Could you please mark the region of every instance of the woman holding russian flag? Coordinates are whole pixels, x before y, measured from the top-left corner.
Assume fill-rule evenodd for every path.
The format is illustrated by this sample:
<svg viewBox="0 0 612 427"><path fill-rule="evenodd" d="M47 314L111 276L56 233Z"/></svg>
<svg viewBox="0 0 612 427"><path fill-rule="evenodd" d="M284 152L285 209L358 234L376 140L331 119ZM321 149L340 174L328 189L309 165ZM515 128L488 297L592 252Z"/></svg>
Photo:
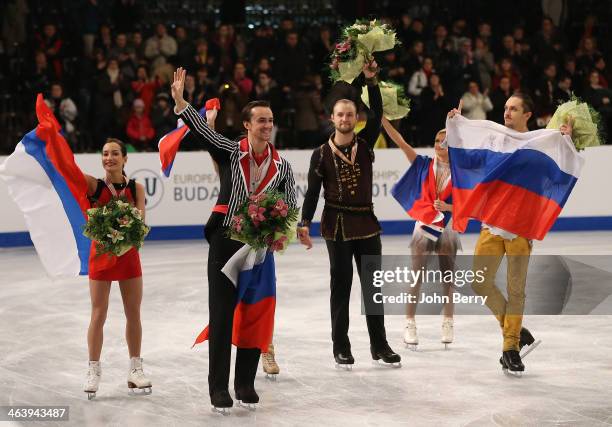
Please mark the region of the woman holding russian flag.
<svg viewBox="0 0 612 427"><path fill-rule="evenodd" d="M130 358L130 368L127 381L130 390L138 389L150 394L152 383L143 373L141 353L142 329L140 317L140 309L143 292L143 285L141 265L138 250L133 247L122 256L106 255L96 255L96 245L92 242L89 260L89 283L92 308L90 324L88 330L89 367L84 391L88 393L89 398L95 397L99 385L101 372L100 358L103 341L103 329L107 313L111 283L118 280L123 301L126 318L126 337ZM144 221L145 212L145 191L143 185L127 178L124 171L124 167L127 161L127 152L125 144L118 139L108 138L102 150L102 164L105 171L105 179L97 179L89 175L85 175L87 183L87 195L94 207L102 207L114 198L125 198L140 211Z"/></svg>
<svg viewBox="0 0 612 427"><path fill-rule="evenodd" d="M443 145L446 134L446 129L439 130L435 137L435 158L418 155L386 118L382 118L382 125L389 136L405 154L411 165L400 180L393 187L392 194L410 216L416 220L411 242L412 268L416 272L427 266L428 257L433 253L438 254L440 269L444 272L453 270L456 254L461 245L458 235L452 228L452 202L451 193L452 189L448 151ZM420 292L421 280L411 288L412 300L407 305L407 322L404 333L404 342L415 350L418 343L418 338L415 317L417 306L417 296ZM453 342L453 316L454 308L451 295L452 285L445 282L443 286L443 295L448 297L444 305L441 342L447 345Z"/></svg>

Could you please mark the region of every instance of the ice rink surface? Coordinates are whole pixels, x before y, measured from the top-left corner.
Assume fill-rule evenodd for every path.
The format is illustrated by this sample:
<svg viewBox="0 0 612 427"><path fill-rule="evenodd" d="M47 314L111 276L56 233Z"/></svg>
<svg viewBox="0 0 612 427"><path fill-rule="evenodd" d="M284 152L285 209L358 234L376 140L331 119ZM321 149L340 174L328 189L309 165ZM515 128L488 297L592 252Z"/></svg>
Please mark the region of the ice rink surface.
<svg viewBox="0 0 612 427"><path fill-rule="evenodd" d="M82 389L87 365L86 333L90 311L87 278L51 281L45 274L33 248L0 248L0 405L67 405L70 409L70 422L33 423L29 425L120 426L281 425L322 425L345 426L367 425L566 426L612 426L612 315L527 316L524 323L543 344L525 359L526 372L522 379L503 376L498 361L501 351L501 333L492 315L467 315L455 317L455 341L447 351L440 342L441 316L417 317L420 343L417 353L406 349L402 343L404 316L386 316L388 343L404 358L401 370L372 365L364 317L360 313L359 287L355 273L351 306L351 341L356 363L352 372L335 370L330 339L328 258L323 240L315 240L315 247L308 252L295 244L276 259L278 280L275 343L281 372L276 382L267 381L260 369L255 385L262 401L256 412L236 407L228 417L211 413L207 382L208 344L189 349L196 335L208 321L206 270L207 245L201 241L147 242L141 253L144 275L145 292L142 309L144 367L153 382L153 395L132 397L127 394L126 379L129 360L124 338L124 317L118 286L113 285L102 354L102 381L96 400L88 401ZM612 233L594 232L550 233L543 242L535 242L534 254L609 255L611 262L599 261L599 268L612 273ZM383 254L407 254L409 236L383 237ZM464 253L472 254L477 235L463 236Z"/></svg>

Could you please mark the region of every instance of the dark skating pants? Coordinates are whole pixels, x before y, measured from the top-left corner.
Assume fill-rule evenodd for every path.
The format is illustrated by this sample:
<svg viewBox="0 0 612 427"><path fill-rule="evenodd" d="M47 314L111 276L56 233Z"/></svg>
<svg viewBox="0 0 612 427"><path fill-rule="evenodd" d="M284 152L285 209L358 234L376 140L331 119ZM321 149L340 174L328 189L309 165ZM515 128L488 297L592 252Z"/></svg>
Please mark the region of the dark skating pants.
<svg viewBox="0 0 612 427"><path fill-rule="evenodd" d="M350 349L350 342L348 337L349 321L349 304L353 273L353 258L355 259L361 284L362 296L370 301L375 290L372 284L371 278L362 277L361 266L361 255L381 255L381 241L379 235L364 239L343 241L339 231L336 241L327 240L326 242L330 261L331 289L330 301L333 349L334 354ZM366 315L366 321L371 344L374 348L378 349L387 344L383 315Z"/></svg>
<svg viewBox="0 0 612 427"><path fill-rule="evenodd" d="M225 229L221 227L206 231L210 245L208 259L209 307L210 318L209 325L209 392L228 390L231 358L233 315L237 300L236 289L231 281L220 271L226 263L244 244L225 237ZM253 387L260 356L260 350L255 348L238 348L235 365L235 374L234 387Z"/></svg>

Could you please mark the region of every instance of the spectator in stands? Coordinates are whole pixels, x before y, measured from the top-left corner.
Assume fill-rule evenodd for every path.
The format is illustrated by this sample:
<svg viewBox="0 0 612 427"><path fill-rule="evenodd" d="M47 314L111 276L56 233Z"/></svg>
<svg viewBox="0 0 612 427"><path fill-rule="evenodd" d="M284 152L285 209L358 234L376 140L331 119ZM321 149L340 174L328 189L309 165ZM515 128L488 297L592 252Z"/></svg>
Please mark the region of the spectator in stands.
<svg viewBox="0 0 612 427"><path fill-rule="evenodd" d="M157 74L157 69L166 64L168 58L176 55L178 49L176 40L167 33L166 25L160 23L156 25L155 34L146 41L144 54L146 58L151 61L151 67L153 71L153 74Z"/></svg>
<svg viewBox="0 0 612 427"><path fill-rule="evenodd" d="M296 31L291 31L286 34L285 43L279 51L275 66L276 78L279 84L283 89L284 92L288 92L291 88L296 86L304 77L309 70L309 64L308 53L303 46L299 44L299 37Z"/></svg>
<svg viewBox="0 0 612 427"><path fill-rule="evenodd" d="M155 94L161 85L159 79L155 78L149 78L147 67L141 64L137 69L137 79L131 82L131 87L134 94L133 98L140 98L144 103L145 109L145 113L149 115Z"/></svg>
<svg viewBox="0 0 612 427"><path fill-rule="evenodd" d="M599 72L596 70L592 70L589 74L589 79L587 88L584 90L583 97L584 101L588 102L592 107L600 113L601 117L601 121L607 134L609 134L612 123L612 91L601 86Z"/></svg>
<svg viewBox="0 0 612 427"><path fill-rule="evenodd" d="M406 71L405 67L401 64L398 56L395 50L390 50L385 53L383 58L381 62L381 69L380 78L383 80L390 80L404 86L407 80Z"/></svg>
<svg viewBox="0 0 612 427"><path fill-rule="evenodd" d="M217 55L219 71L220 76L229 73L230 73L238 57L234 45L235 40L234 37L234 30L232 25L220 25L216 32L214 39L214 49L210 49ZM209 62L207 65L212 66ZM208 70L212 72L212 68Z"/></svg>
<svg viewBox="0 0 612 427"><path fill-rule="evenodd" d="M238 88L241 96L246 100L248 100L248 98L253 89L253 82L246 74L246 67L244 63L240 62L236 62L234 66L233 72L232 81Z"/></svg>
<svg viewBox="0 0 612 427"><path fill-rule="evenodd" d="M554 94L557 87L557 69L555 63L549 63L544 67L542 76L536 86L534 91L536 106L536 110L535 119L542 121L537 124L541 127L545 126L556 109L557 103L554 97Z"/></svg>
<svg viewBox="0 0 612 427"><path fill-rule="evenodd" d="M141 31L134 31L131 38L131 46L133 50L133 61L137 64L146 63L145 50L145 45L143 42L143 37Z"/></svg>
<svg viewBox="0 0 612 427"><path fill-rule="evenodd" d="M410 75L422 68L425 56L424 53L424 43L420 40L415 40L412 44L408 53L408 55L405 61L405 74Z"/></svg>
<svg viewBox="0 0 612 427"><path fill-rule="evenodd" d="M105 55L105 56L109 56L113 45L111 30L110 26L106 24L102 24L99 29L98 37L95 40L94 45L94 49L101 49Z"/></svg>
<svg viewBox="0 0 612 427"><path fill-rule="evenodd" d="M129 92L129 82L122 76L116 59L112 58L108 60L106 70L96 78L93 106L94 128L94 136L95 148L100 149L109 134L114 135L118 135L119 129L123 129L122 123L125 123L121 113L123 108L126 103L126 96Z"/></svg>
<svg viewBox="0 0 612 427"><path fill-rule="evenodd" d="M320 118L323 116L323 107L321 102L320 93L316 87L313 75L307 75L300 83L296 89L296 95L294 99L295 109L295 127L298 136L297 147L303 149L308 149L318 147L323 141L319 129Z"/></svg>
<svg viewBox="0 0 612 427"><path fill-rule="evenodd" d="M145 106L143 100L138 98L134 100L132 112L127 124L126 133L130 142L138 149L142 151L148 151L153 148L151 142L155 135L155 130L148 115L144 113Z"/></svg>
<svg viewBox="0 0 612 427"><path fill-rule="evenodd" d="M519 74L514 70L512 62L510 58L502 58L499 63L496 69L496 74L493 78L492 84L494 89L498 87L502 77L506 77L509 78L511 87L513 91L519 90L521 86L521 80Z"/></svg>
<svg viewBox="0 0 612 427"><path fill-rule="evenodd" d="M557 86L554 93L554 99L557 104L569 101L572 95L572 81L571 77L567 74L562 74L559 79Z"/></svg>
<svg viewBox="0 0 612 427"><path fill-rule="evenodd" d="M44 52L46 56L47 61L53 68L55 75L61 78L63 70L62 64L63 54L63 48L64 42L58 33L55 24L51 23L46 23L43 27L42 33L37 33L36 38L36 48Z"/></svg>
<svg viewBox="0 0 612 427"><path fill-rule="evenodd" d="M46 103L53 112L60 124L65 135L66 139L74 150L81 149L78 145L78 138L75 123L78 113L76 105L72 100L72 99L64 95L63 86L58 81L51 84L49 95L45 100Z"/></svg>
<svg viewBox="0 0 612 427"><path fill-rule="evenodd" d="M493 108L488 114L488 119L500 124L504 124L504 109L506 101L513 93L510 77L506 76L502 76L499 80L497 87L491 91L490 97Z"/></svg>
<svg viewBox="0 0 612 427"><path fill-rule="evenodd" d="M28 73L26 80L26 86L30 93L30 98L34 98L37 93L44 92L49 86L50 82L58 79L58 77L54 70L49 66L46 54L42 51L36 51L34 55L34 63Z"/></svg>
<svg viewBox="0 0 612 427"><path fill-rule="evenodd" d="M438 75L434 73L429 76L428 86L423 89L420 98L420 102L422 109L427 114L423 114L420 122L421 126L420 138L419 145L430 145L434 137L438 130L444 128L446 119L446 114L451 106L451 102L444 89Z"/></svg>
<svg viewBox="0 0 612 427"><path fill-rule="evenodd" d="M196 69L194 62L194 60L196 53L196 48L194 43L188 36L187 30L184 26L180 25L175 28L175 37L177 44L176 63L188 69L192 70Z"/></svg>
<svg viewBox="0 0 612 427"><path fill-rule="evenodd" d="M485 42L482 38L478 37L475 40L474 56L478 69L478 74L483 90L489 90L492 86L492 76L495 70L495 63L493 54L490 51L488 42Z"/></svg>
<svg viewBox="0 0 612 427"><path fill-rule="evenodd" d="M461 99L463 102L463 108L462 115L469 119L478 120L485 120L487 117L487 113L493 109L492 103L488 95L488 89L481 94L478 82L474 81L470 81L468 85L468 91L464 93Z"/></svg>
<svg viewBox="0 0 612 427"><path fill-rule="evenodd" d="M172 106L170 104L170 97L166 92L162 92L156 95L154 106L151 111L151 121L155 130L155 140L159 140L163 136L177 127L177 120L172 110Z"/></svg>
<svg viewBox="0 0 612 427"><path fill-rule="evenodd" d="M218 77L218 60L210 51L208 42L204 39L198 39L196 42L196 50L195 55L193 61L197 67L205 66L212 77ZM215 70L212 73L211 70Z"/></svg>
<svg viewBox="0 0 612 427"><path fill-rule="evenodd" d="M195 77L191 74L187 74L185 79L184 92L184 99L196 108L200 108L204 103L204 92L198 90L196 83Z"/></svg>
<svg viewBox="0 0 612 427"><path fill-rule="evenodd" d="M592 37L585 37L581 39L578 49L576 51L576 60L578 69L586 76L590 70L594 68L597 57L601 56L601 52L597 49L596 40Z"/></svg>
<svg viewBox="0 0 612 427"><path fill-rule="evenodd" d="M109 56L117 58L121 72L126 78L131 80L136 77L136 67L137 65L134 61L133 49L127 44L127 35L124 33L119 33L115 38L115 45L111 48Z"/></svg>
<svg viewBox="0 0 612 427"><path fill-rule="evenodd" d="M208 67L203 65L198 68L196 74L196 84L198 93L203 93L203 99L206 100L217 96L217 88L218 82L210 78L208 74L209 74Z"/></svg>
<svg viewBox="0 0 612 427"><path fill-rule="evenodd" d="M420 96L424 88L427 87L430 76L434 73L432 58L426 57L423 61L422 67L418 70L413 73L410 79L408 86L408 93L414 97Z"/></svg>
<svg viewBox="0 0 612 427"><path fill-rule="evenodd" d="M264 100L270 102L272 111L276 117L280 117L280 110L282 106L281 97L281 93L276 81L271 76L268 72L260 71L257 76L257 81L249 98L251 100Z"/></svg>
<svg viewBox="0 0 612 427"><path fill-rule="evenodd" d="M255 30L254 36L250 44L250 62L258 62L260 58L269 56L275 51L276 45L273 29L269 26L265 25L260 25Z"/></svg>
<svg viewBox="0 0 612 427"><path fill-rule="evenodd" d="M610 74L607 68L606 62L603 56L600 55L595 57L594 69L598 71L599 75L599 84L604 88L609 88Z"/></svg>
<svg viewBox="0 0 612 427"><path fill-rule="evenodd" d="M331 29L327 26L321 26L318 31L318 35L312 47L312 71L322 75L325 66L329 61L330 56L333 51L335 46L332 38Z"/></svg>

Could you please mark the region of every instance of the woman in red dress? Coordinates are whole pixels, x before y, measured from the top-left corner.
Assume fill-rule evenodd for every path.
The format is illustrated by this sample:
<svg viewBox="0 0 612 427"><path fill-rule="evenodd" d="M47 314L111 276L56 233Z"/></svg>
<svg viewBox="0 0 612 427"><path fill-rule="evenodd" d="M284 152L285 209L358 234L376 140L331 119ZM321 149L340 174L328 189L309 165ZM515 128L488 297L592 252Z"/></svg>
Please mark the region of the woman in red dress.
<svg viewBox="0 0 612 427"><path fill-rule="evenodd" d="M99 384L101 371L100 364L100 357L103 341L103 328L107 313L110 290L112 281L118 281L122 297L126 319L126 338L130 359L130 368L128 376L128 386L130 390L139 389L148 394L151 390L151 383L145 376L142 369L142 358L140 357L142 334L140 311L143 289L142 273L138 250L134 248L119 257L95 254L95 247L93 241L89 262L89 284L92 307L91 317L88 333L89 367L84 391L88 393L88 399L95 397ZM143 219L145 215L145 195L143 185L127 178L124 172L124 167L127 161L127 152L124 143L117 139L108 138L102 150L102 164L105 171L105 178L100 180L86 174L88 185L88 195L94 207L104 206L114 197L124 197L141 211Z"/></svg>

